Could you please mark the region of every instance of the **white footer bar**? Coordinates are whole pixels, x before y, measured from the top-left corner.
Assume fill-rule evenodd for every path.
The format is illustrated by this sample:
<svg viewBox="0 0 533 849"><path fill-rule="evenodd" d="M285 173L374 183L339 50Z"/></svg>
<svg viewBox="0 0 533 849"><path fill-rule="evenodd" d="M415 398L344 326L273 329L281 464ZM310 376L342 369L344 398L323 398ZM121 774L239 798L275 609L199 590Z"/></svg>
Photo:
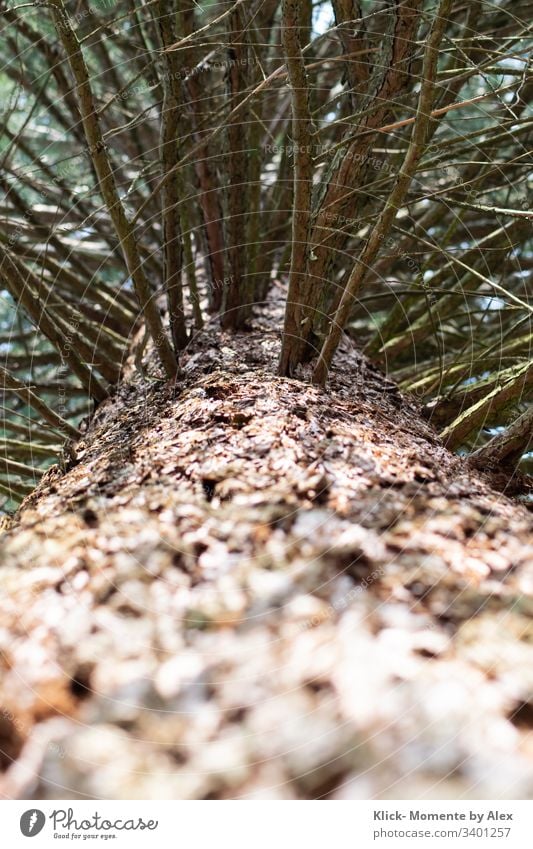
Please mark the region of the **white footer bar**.
<svg viewBox="0 0 533 849"><path fill-rule="evenodd" d="M331 849L383 849L387 847L444 848L452 840L455 847L500 847L504 849L522 849L533 845L533 801L439 801L340 801L336 802L318 801L286 802L280 801L217 802L147 801L69 801L46 802L5 801L0 803L1 844L7 848L23 846L38 849L69 844L116 847L120 849L132 846L173 846L185 849Z"/></svg>

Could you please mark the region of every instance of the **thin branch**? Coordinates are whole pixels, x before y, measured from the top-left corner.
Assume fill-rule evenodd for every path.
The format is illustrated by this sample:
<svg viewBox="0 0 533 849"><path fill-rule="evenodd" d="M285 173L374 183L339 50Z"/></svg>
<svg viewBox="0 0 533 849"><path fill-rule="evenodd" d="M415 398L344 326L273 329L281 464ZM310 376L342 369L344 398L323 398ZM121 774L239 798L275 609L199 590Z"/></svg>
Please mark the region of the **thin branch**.
<svg viewBox="0 0 533 849"><path fill-rule="evenodd" d="M472 453L469 457L469 463L477 468L484 469L516 469L523 455L533 448L533 407L530 407L503 432L493 437L486 445Z"/></svg>
<svg viewBox="0 0 533 849"><path fill-rule="evenodd" d="M79 42L73 29L62 0L48 0L53 10L56 29L65 49L75 79L80 111L89 152L97 174L101 192L111 217L121 245L129 272L133 281L137 297L149 331L165 371L169 377L175 376L177 369L177 361L163 326L155 295L152 291L141 261L134 229L126 214L118 193L113 170L111 166L104 141L91 86L88 70Z"/></svg>
<svg viewBox="0 0 533 849"><path fill-rule="evenodd" d="M408 149L394 187L379 218L370 235L367 242L352 271L319 356L313 375L313 382L324 385L326 381L333 356L337 348L355 296L379 251L383 241L389 233L399 209L408 190L420 159L423 153L429 125L431 121L431 109L434 97L440 45L454 0L441 0L428 40L424 56L422 75L423 80L420 91L414 126Z"/></svg>

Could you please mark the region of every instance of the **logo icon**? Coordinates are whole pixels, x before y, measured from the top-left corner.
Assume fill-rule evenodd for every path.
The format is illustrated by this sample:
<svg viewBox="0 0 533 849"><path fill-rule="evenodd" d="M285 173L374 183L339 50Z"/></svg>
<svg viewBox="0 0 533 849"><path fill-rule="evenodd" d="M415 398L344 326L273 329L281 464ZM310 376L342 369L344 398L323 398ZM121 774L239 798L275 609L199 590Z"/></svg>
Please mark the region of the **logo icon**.
<svg viewBox="0 0 533 849"><path fill-rule="evenodd" d="M33 837L40 833L45 824L46 818L44 813L37 809L30 809L23 813L20 819L20 828L23 835L27 837Z"/></svg>

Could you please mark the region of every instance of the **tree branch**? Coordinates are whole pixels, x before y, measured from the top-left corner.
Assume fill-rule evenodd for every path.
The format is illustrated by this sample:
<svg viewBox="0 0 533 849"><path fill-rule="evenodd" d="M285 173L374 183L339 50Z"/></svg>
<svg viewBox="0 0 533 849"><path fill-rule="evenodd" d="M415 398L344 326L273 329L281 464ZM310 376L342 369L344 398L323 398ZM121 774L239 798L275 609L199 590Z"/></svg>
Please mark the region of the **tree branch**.
<svg viewBox="0 0 533 849"><path fill-rule="evenodd" d="M146 324L167 375L172 378L177 372L177 361L163 327L155 295L152 291L142 265L139 253L134 229L127 217L118 193L114 175L107 153L93 95L87 66L79 43L62 0L49 0L49 4L52 8L57 32L64 46L75 81L81 115L89 153L94 165L102 194L115 228Z"/></svg>
<svg viewBox="0 0 533 849"><path fill-rule="evenodd" d="M305 274L311 209L313 162L312 155L312 123L308 104L309 89L301 47L299 30L300 12L300 0L284 0L282 8L283 19L282 35L291 90L292 108L292 132L294 144L294 163L291 256L287 299L285 311L282 346L279 368L280 375L289 375L295 363L301 343L301 303L300 284Z"/></svg>
<svg viewBox="0 0 533 849"><path fill-rule="evenodd" d="M376 224L351 273L338 308L332 321L313 374L313 382L321 385L325 384L333 356L337 348L356 295L393 224L399 208L404 199L424 150L428 127L431 121L431 110L434 98L439 54L439 46L445 31L453 0L441 0L428 40L423 61L422 80L414 126L408 148L395 185Z"/></svg>

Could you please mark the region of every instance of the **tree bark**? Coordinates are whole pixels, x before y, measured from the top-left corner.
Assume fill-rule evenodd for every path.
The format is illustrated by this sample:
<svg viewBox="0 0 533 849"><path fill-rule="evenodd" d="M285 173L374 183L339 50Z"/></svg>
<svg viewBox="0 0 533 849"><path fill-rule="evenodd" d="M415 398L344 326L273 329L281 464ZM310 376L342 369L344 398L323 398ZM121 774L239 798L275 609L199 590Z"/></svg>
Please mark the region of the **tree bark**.
<svg viewBox="0 0 533 849"><path fill-rule="evenodd" d="M428 797L531 798L533 763L526 741L531 719L532 609L531 516L526 509L490 488L489 480L446 449L412 403L343 341L327 389L275 375L279 351L272 316L266 308L246 334L201 333L185 354L179 381L145 384L130 363L116 396L103 401L75 449L70 470L50 470L3 536L0 587L1 696L0 705L1 794L9 798L27 798Z"/></svg>

